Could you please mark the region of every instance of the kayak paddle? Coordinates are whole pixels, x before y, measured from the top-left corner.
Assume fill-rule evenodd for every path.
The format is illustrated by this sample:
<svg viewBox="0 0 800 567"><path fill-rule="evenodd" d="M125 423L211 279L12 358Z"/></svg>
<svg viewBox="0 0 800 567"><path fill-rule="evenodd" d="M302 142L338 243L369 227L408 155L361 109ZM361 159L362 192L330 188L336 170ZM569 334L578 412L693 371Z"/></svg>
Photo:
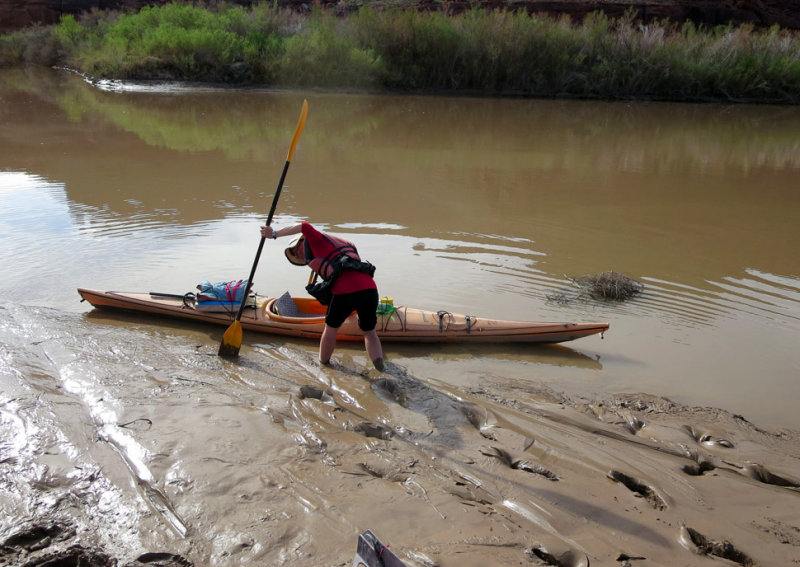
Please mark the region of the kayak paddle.
<svg viewBox="0 0 800 567"><path fill-rule="evenodd" d="M248 287L243 297L235 319L225 332L218 352L218 356L234 357L238 356L242 341L242 327L240 322L261 253L266 239L262 235L248 280ZM308 110L308 102L304 100L299 120L296 129L277 188L265 226L270 226L290 163L298 141L305 124Z"/></svg>

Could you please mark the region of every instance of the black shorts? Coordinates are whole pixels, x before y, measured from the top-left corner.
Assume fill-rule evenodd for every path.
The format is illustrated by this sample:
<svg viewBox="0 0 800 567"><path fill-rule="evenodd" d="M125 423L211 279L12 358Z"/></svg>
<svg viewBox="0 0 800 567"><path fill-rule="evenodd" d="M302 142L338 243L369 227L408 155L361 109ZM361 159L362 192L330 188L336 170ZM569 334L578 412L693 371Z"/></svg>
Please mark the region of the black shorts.
<svg viewBox="0 0 800 567"><path fill-rule="evenodd" d="M339 328L353 311L357 312L359 323L359 327L362 331L367 332L374 330L377 324L377 308L379 296L377 289L366 289L346 294L334 294L327 311L325 322L330 327Z"/></svg>

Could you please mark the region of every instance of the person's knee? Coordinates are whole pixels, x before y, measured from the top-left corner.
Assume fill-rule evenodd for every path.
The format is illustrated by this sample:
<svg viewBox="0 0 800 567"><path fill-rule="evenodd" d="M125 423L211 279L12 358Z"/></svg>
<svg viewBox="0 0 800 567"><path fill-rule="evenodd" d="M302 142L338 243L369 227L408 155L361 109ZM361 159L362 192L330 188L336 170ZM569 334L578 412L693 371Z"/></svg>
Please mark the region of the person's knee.
<svg viewBox="0 0 800 567"><path fill-rule="evenodd" d="M362 316L360 312L358 315L358 321L359 329L365 334L372 332L376 332L377 322L377 318L375 313L368 313Z"/></svg>

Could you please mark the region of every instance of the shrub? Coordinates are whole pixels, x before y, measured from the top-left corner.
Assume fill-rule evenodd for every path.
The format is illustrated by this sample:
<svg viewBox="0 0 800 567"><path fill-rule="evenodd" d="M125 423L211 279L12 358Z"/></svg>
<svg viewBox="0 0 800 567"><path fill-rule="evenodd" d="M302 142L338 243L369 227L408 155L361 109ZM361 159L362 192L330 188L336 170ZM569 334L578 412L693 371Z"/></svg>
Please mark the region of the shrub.
<svg viewBox="0 0 800 567"><path fill-rule="evenodd" d="M474 9L458 15L391 8L381 10L366 8L342 18L318 8L303 16L264 1L246 8L219 3L205 7L180 3L144 8L137 13L92 12L80 20L67 16L54 28L38 28L0 37L0 65L33 62L68 65L95 76L122 78L165 78L214 81L247 80L294 87L395 89L600 98L647 98L677 100L721 100L796 103L800 100L800 41L797 34L778 29L756 30L751 26L704 28L688 23L680 26L666 21L640 24L631 12L615 20L598 11L576 24L566 17L553 18L517 12Z"/></svg>
<svg viewBox="0 0 800 567"><path fill-rule="evenodd" d="M301 87L368 88L376 85L382 72L382 61L369 48L359 47L348 30L348 24L317 11L310 18L306 27L286 40L277 79L281 84Z"/></svg>

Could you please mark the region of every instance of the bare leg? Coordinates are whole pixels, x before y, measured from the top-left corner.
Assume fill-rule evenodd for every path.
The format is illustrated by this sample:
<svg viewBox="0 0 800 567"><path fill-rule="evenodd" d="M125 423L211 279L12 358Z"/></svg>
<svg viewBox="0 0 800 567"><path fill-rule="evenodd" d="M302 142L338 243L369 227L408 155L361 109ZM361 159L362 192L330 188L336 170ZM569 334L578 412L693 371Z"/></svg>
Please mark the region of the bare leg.
<svg viewBox="0 0 800 567"><path fill-rule="evenodd" d="M365 345L367 351L370 358L373 362L376 368L381 371L383 370L383 355L381 343L376 331L374 330L364 333Z"/></svg>
<svg viewBox="0 0 800 567"><path fill-rule="evenodd" d="M326 323L320 341L319 358L321 363L325 364L329 363L331 357L335 349L336 343L336 337L338 330L337 328L329 327Z"/></svg>

